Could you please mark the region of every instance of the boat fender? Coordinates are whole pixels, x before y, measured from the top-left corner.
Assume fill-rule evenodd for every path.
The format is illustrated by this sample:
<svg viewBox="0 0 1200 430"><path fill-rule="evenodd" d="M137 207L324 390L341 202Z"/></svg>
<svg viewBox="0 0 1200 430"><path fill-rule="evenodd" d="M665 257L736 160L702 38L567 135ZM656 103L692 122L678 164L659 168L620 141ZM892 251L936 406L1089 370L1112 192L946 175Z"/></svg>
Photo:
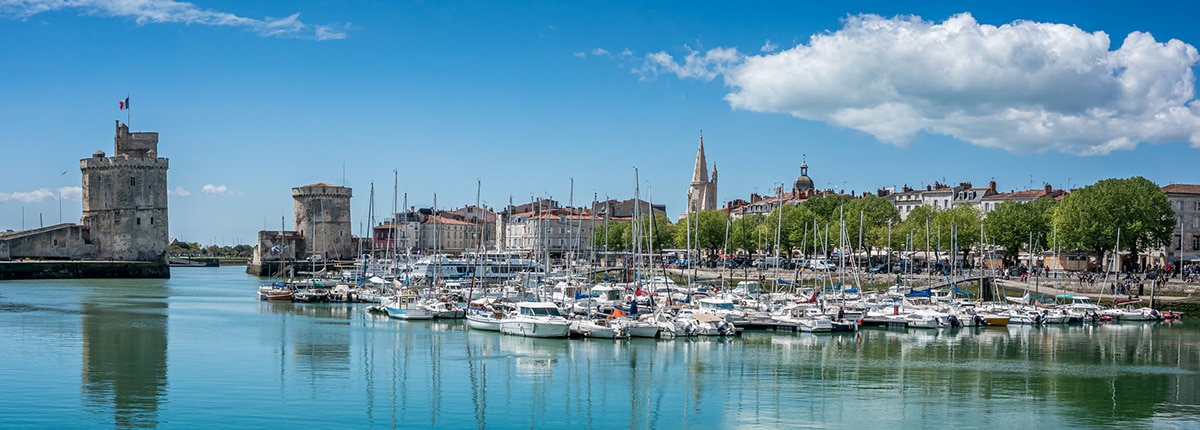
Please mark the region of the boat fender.
<svg viewBox="0 0 1200 430"><path fill-rule="evenodd" d="M632 295L628 295L625 297L625 301L627 302L631 302L634 300L634 296Z"/></svg>

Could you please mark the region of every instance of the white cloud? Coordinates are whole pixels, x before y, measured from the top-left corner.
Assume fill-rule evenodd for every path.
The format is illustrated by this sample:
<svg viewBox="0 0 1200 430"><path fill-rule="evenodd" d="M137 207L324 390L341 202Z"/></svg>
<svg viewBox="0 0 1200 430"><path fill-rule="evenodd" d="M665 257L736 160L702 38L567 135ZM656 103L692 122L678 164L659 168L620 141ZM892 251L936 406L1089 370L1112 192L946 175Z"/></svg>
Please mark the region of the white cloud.
<svg viewBox="0 0 1200 430"><path fill-rule="evenodd" d="M183 197L190 196L191 192L181 187L177 186L174 190L168 190L168 195L180 196Z"/></svg>
<svg viewBox="0 0 1200 430"><path fill-rule="evenodd" d="M68 187L62 187L58 188L57 192L59 197L65 200L82 200L82 187L76 186L70 186Z"/></svg>
<svg viewBox="0 0 1200 430"><path fill-rule="evenodd" d="M760 49L761 52L774 52L778 49L778 45L777 45L773 43L769 40L768 39Z"/></svg>
<svg viewBox="0 0 1200 430"><path fill-rule="evenodd" d="M0 0L0 14L24 19L45 12L61 10L77 10L86 15L133 18L138 25L149 23L178 23L237 27L244 28L264 36L323 40L342 39L346 37L345 33L326 26L304 24L299 19L299 12L283 18L270 18L258 19L241 17L233 14L200 8L191 3L171 0Z"/></svg>
<svg viewBox="0 0 1200 430"><path fill-rule="evenodd" d="M597 56L606 56L611 57L611 55L607 50L600 48L596 48L592 50L592 55Z"/></svg>
<svg viewBox="0 0 1200 430"><path fill-rule="evenodd" d="M229 195L230 193L225 185L217 185L207 184L202 187L202 191L207 194L214 195Z"/></svg>
<svg viewBox="0 0 1200 430"><path fill-rule="evenodd" d="M682 64L676 62L671 55L663 51L646 55L646 62L641 69L637 71L644 78L648 76L656 76L661 73L671 73L683 78L694 78L707 81L727 72L732 68L743 62L745 57L733 48L715 48L703 53L687 48L689 52Z"/></svg>
<svg viewBox="0 0 1200 430"><path fill-rule="evenodd" d="M904 146L920 132L947 135L977 145L1024 153L1052 151L1085 155L1135 148L1138 143L1187 141L1200 148L1200 103L1193 107L1196 84L1192 69L1200 59L1195 47L1178 40L1158 42L1149 33L1133 32L1113 51L1107 33L1087 32L1070 25L1019 21L999 26L979 24L970 14L959 14L937 23L910 16L887 18L869 15L847 17L841 30L813 35L808 43L775 53L744 55L732 48L716 48L703 53L690 50L682 64L664 52L647 54L638 72L644 78L668 72L682 78L710 80L721 74L731 92L724 97L734 108L760 112L787 113L801 119L820 121L868 133L884 142Z"/></svg>
<svg viewBox="0 0 1200 430"><path fill-rule="evenodd" d="M82 196L82 187L61 187L56 190L48 188L43 188L27 192L18 192L8 193L0 192L0 202L13 201L18 201L26 203L33 203L49 201L53 201L60 198L66 200L81 200Z"/></svg>
<svg viewBox="0 0 1200 430"><path fill-rule="evenodd" d="M584 52L576 52L572 54L578 58L586 58L587 54Z"/></svg>

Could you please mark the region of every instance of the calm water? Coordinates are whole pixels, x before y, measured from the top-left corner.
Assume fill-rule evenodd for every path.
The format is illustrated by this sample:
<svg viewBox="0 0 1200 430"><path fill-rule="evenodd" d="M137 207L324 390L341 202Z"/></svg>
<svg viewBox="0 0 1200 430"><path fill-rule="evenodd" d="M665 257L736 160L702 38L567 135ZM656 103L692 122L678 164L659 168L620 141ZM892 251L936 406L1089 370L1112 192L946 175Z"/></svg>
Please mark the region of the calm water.
<svg viewBox="0 0 1200 430"><path fill-rule="evenodd" d="M841 336L751 332L728 340L538 340L471 331L459 322L405 322L366 314L364 305L278 304L255 300L256 281L237 267L173 269L171 280L0 281L0 428L156 427L171 428L287 428L777 428L781 427L888 428L1029 428L1130 427L1200 428L1200 324L1194 319L1179 323L930 331L865 330Z"/></svg>

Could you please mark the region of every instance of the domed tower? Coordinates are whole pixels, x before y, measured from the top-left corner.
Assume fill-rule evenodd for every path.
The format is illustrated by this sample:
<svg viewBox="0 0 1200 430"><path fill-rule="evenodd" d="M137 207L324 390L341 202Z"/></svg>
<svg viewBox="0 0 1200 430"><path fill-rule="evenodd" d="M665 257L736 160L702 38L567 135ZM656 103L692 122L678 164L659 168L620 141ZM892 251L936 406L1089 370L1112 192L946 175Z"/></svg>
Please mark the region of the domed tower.
<svg viewBox="0 0 1200 430"><path fill-rule="evenodd" d="M116 121L113 157L106 157L103 151L97 151L89 158L80 160L82 175L82 213L80 224L88 229L91 238L98 246L96 258L130 261L145 261L166 263L169 243L167 181L168 159L157 157L158 132L130 132L128 126Z"/></svg>
<svg viewBox="0 0 1200 430"><path fill-rule="evenodd" d="M798 197L806 194L814 189L814 182L807 174L808 167L806 161L802 161L800 176L796 178L792 192Z"/></svg>
<svg viewBox="0 0 1200 430"><path fill-rule="evenodd" d="M295 228L305 237L305 256L318 255L327 258L347 258L355 255L352 245L350 202L352 195L352 188L320 183L291 189L294 203Z"/></svg>

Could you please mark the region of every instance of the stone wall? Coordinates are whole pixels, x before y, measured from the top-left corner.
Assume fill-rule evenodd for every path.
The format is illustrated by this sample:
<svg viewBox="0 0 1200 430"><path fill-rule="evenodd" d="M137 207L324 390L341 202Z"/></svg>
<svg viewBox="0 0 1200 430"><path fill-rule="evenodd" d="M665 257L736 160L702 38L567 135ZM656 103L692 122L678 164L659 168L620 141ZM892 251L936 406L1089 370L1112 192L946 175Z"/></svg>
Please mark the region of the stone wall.
<svg viewBox="0 0 1200 430"><path fill-rule="evenodd" d="M54 261L14 262L0 262L0 280L23 279L67 279L90 278L170 278L169 266L164 262L94 261Z"/></svg>
<svg viewBox="0 0 1200 430"><path fill-rule="evenodd" d="M350 203L353 189L327 184L314 184L308 186L293 188L295 229L303 234L307 247L307 254L297 258L302 259L314 254L331 259L353 258L357 252L353 249Z"/></svg>
<svg viewBox="0 0 1200 430"><path fill-rule="evenodd" d="M99 151L94 157L80 161L83 178L83 213L80 223L90 228L92 241L99 246L95 258L133 261L165 261L169 242L167 211L167 171L169 167L169 160L165 158L149 158L105 157Z"/></svg>
<svg viewBox="0 0 1200 430"><path fill-rule="evenodd" d="M46 259L77 260L91 258L95 258L97 247L90 239L89 231L81 226L72 224L60 224L58 225L16 233L0 237L0 260L18 260L27 258Z"/></svg>

